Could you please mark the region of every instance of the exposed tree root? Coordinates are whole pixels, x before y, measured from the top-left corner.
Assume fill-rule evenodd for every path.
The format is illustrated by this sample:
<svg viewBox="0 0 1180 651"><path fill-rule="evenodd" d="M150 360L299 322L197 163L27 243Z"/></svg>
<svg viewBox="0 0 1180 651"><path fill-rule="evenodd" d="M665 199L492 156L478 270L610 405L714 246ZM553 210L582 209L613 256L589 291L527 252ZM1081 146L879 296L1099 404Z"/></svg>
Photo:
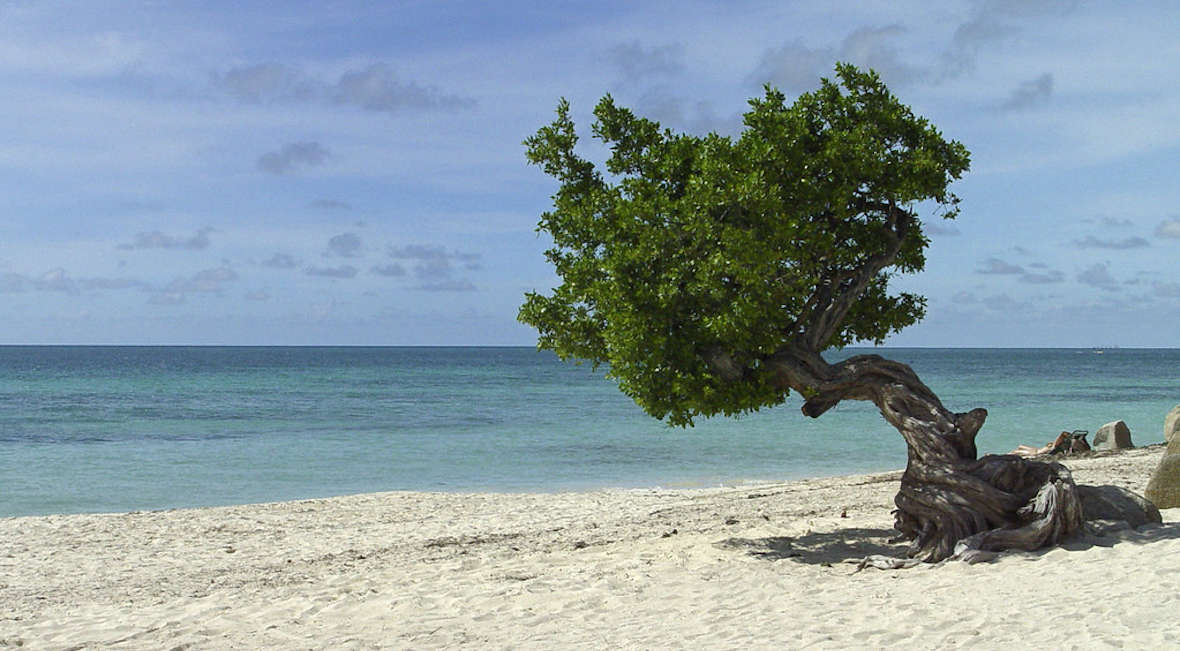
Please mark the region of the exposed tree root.
<svg viewBox="0 0 1180 651"><path fill-rule="evenodd" d="M935 562L953 558L975 562L986 559L989 553L1013 549L1032 550L1058 543L1081 529L1083 513L1076 486L1068 469L1059 464L1035 461L1012 455L989 455L977 460L975 438L988 413L982 408L963 413L950 412L908 366L876 356L857 356L831 366L810 351L785 351L772 358L781 382L808 397L802 412L816 418L843 399L869 400L878 406L886 420L900 432L908 444L908 462L896 499L895 524L903 540L911 541L907 556L918 561Z"/></svg>

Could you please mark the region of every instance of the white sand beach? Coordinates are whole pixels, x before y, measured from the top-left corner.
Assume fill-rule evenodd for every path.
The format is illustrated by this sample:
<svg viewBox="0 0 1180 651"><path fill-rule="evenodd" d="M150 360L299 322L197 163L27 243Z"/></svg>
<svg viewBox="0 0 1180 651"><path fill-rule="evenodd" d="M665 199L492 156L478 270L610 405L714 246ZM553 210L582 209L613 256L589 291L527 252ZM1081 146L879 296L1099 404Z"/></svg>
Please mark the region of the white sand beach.
<svg viewBox="0 0 1180 651"><path fill-rule="evenodd" d="M1165 510L1164 524L1082 539L1048 551L1003 554L994 562L972 565L956 562L898 571L858 570L850 561L871 554L900 554L901 545L890 545L892 500L900 473L699 490L628 490L557 494L383 493L273 504L121 514L0 519L0 648L114 649L633 648L1165 648L1180 646L1180 627L1172 622L1180 571L1180 510ZM1079 484L1117 484L1142 493L1164 448L1155 447L1067 462Z"/></svg>

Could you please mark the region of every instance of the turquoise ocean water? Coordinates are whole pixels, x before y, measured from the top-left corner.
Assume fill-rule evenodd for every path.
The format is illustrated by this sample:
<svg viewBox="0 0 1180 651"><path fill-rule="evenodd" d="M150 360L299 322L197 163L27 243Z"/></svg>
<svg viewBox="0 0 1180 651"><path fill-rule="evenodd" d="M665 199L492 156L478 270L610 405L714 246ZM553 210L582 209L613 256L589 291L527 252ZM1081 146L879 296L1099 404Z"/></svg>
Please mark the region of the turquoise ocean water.
<svg viewBox="0 0 1180 651"><path fill-rule="evenodd" d="M780 407L738 419L707 419L691 429L673 429L647 416L602 375L527 348L30 347L0 347L0 516L141 510L282 500L388 490L496 491L553 491L616 487L688 487L890 470L905 466L905 444L869 403L844 403L815 421L800 415L797 396ZM979 439L981 452L1005 452L1020 443L1043 445L1062 429L1096 429L1108 420L1125 419L1137 445L1161 442L1163 416L1180 401L1180 349L1132 350L879 349L875 352L910 364L951 410L985 407L991 413ZM833 358L866 351L849 348Z"/></svg>

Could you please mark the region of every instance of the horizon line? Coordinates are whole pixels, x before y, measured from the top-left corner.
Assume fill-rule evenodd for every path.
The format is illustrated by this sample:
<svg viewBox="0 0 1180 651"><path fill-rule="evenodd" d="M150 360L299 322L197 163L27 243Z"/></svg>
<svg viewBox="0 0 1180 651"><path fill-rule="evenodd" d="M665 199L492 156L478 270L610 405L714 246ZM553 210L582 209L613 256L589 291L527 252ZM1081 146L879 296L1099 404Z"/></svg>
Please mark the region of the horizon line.
<svg viewBox="0 0 1180 651"><path fill-rule="evenodd" d="M99 347L148 348L474 348L528 348L544 350L529 344L335 344L329 343L295 344L217 343L0 343L0 348L46 348L51 347L70 348ZM903 349L1005 350L1090 350L1099 351L1131 349L1136 350L1177 350L1180 346L1118 345L1086 346L1041 346L1037 345L1019 346L959 345L852 345L841 348L830 348L820 352L836 351L846 349L865 349L878 350Z"/></svg>

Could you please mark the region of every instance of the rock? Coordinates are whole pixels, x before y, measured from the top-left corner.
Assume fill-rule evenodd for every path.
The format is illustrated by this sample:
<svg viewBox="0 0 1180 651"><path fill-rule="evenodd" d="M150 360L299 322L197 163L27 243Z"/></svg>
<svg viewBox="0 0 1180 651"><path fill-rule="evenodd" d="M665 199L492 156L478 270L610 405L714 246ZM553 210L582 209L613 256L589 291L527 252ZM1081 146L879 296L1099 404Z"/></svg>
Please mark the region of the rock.
<svg viewBox="0 0 1180 651"><path fill-rule="evenodd" d="M1173 508L1180 507L1180 454L1165 454L1149 482L1145 492L1146 497L1159 508Z"/></svg>
<svg viewBox="0 0 1180 651"><path fill-rule="evenodd" d="M1085 520L1118 520L1125 521L1132 527L1138 527L1148 523L1162 523L1162 518L1157 504L1125 488L1112 485L1091 486L1078 484L1077 489Z"/></svg>
<svg viewBox="0 0 1180 651"><path fill-rule="evenodd" d="M1092 445L1093 450L1112 450L1133 448L1130 431L1124 421L1120 420L1104 424L1095 434Z"/></svg>
<svg viewBox="0 0 1180 651"><path fill-rule="evenodd" d="M1180 431L1180 405L1176 405L1166 416L1164 422L1164 439L1166 443L1170 443Z"/></svg>

